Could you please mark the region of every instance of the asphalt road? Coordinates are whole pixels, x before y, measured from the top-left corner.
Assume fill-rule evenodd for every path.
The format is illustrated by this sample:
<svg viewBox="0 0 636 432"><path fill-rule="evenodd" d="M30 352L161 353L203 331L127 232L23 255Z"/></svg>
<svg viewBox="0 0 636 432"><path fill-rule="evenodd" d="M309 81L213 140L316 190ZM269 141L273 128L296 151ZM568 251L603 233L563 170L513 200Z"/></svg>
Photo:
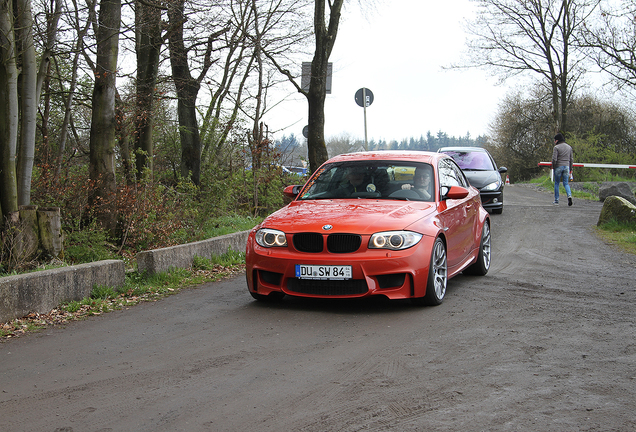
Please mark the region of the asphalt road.
<svg viewBox="0 0 636 432"><path fill-rule="evenodd" d="M358 301L312 301L288 297L279 305L258 304L248 295L243 277L186 290L177 295L0 344L0 431L322 431L636 431L636 343L635 338L636 258L605 244L592 233L602 204L577 200L573 207L551 205L551 194L513 185L506 188L504 214L493 216L493 264L487 277L459 276L451 280L444 304L421 309L406 302L389 302L381 299Z"/></svg>

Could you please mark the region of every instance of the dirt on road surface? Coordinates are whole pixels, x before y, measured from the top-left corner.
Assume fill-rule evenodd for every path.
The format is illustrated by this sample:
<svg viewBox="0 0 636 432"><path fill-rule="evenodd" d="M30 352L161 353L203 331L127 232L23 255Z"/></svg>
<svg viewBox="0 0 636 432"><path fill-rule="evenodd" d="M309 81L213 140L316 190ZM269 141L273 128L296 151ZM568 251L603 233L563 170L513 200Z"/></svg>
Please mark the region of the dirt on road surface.
<svg viewBox="0 0 636 432"><path fill-rule="evenodd" d="M153 431L636 431L636 258L606 244L592 233L602 204L576 200L574 206L552 206L552 194L513 184L506 189L504 214L492 216L494 262L487 277L458 276L450 281L446 301L438 307L416 307L407 302L376 299L349 301L317 301L286 297L280 304L261 304L249 297L243 277L190 289L171 297L0 344L0 431Z"/></svg>

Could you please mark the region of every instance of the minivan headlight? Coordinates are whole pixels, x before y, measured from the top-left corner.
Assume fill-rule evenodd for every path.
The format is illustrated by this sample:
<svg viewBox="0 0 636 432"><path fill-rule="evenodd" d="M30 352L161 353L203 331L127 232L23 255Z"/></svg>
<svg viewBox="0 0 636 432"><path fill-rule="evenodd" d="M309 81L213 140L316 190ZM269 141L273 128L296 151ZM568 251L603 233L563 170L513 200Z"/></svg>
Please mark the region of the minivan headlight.
<svg viewBox="0 0 636 432"><path fill-rule="evenodd" d="M482 188L481 187L481 191L494 191L499 189L501 182L497 181L487 185Z"/></svg>

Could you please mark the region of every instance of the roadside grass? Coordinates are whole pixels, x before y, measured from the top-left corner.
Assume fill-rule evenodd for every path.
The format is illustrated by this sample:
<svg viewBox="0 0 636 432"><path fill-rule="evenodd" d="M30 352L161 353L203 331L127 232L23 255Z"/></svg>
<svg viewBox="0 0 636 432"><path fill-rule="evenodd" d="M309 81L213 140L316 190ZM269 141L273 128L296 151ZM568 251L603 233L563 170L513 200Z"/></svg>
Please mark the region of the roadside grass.
<svg viewBox="0 0 636 432"><path fill-rule="evenodd" d="M583 182L581 186L579 182L576 187L580 187L584 190L579 190L572 186L571 188L572 196L576 198L596 201L598 198L599 184L592 182ZM540 177L530 180L531 184L539 186L549 191L554 191L554 183L549 176L545 175ZM561 196L566 194L564 186L560 185L559 191Z"/></svg>
<svg viewBox="0 0 636 432"><path fill-rule="evenodd" d="M32 313L25 317L8 322L0 325L0 341L53 326L84 319L117 310L126 309L142 302L155 301L170 295L177 293L183 289L200 285L204 283L218 281L228 277L233 276L244 270L245 258L245 252L228 251L228 253L208 259L196 256L191 269L178 269L150 276L132 271L126 275L124 285L116 290L111 287L99 286L94 287L89 297L81 300L65 303L47 314Z"/></svg>
<svg viewBox="0 0 636 432"><path fill-rule="evenodd" d="M618 247L627 253L636 254L636 223L626 224L628 223L622 223L614 220L603 224L595 229L599 236L607 242Z"/></svg>
<svg viewBox="0 0 636 432"><path fill-rule="evenodd" d="M596 234L608 243L616 246L627 253L636 254L636 223L628 224L619 222L614 220L604 224L595 228ZM572 195L578 198L598 201L599 182L591 181L589 182L578 182L576 187L584 190L582 191L572 188ZM529 181L532 185L537 185L549 191L553 191L554 183L547 174ZM614 177L608 180L603 181L625 181L630 182L634 179L627 178ZM564 186L560 185L560 193L565 194Z"/></svg>

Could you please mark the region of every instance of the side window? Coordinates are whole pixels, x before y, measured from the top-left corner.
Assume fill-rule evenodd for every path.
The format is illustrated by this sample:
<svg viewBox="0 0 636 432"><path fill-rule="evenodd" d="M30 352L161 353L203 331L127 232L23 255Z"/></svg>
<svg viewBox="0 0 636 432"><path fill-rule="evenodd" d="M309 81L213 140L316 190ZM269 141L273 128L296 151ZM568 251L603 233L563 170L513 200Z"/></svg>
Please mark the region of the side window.
<svg viewBox="0 0 636 432"><path fill-rule="evenodd" d="M461 170L459 171L460 177L458 177L458 173L455 169L459 170L455 163L448 159L444 159L439 162L440 188L449 188L453 186L464 186L462 182L463 180L463 174L461 174Z"/></svg>
<svg viewBox="0 0 636 432"><path fill-rule="evenodd" d="M455 173L456 178L460 186L467 188L469 187L469 183L466 178L463 172L455 162L448 161L451 163L451 164Z"/></svg>

